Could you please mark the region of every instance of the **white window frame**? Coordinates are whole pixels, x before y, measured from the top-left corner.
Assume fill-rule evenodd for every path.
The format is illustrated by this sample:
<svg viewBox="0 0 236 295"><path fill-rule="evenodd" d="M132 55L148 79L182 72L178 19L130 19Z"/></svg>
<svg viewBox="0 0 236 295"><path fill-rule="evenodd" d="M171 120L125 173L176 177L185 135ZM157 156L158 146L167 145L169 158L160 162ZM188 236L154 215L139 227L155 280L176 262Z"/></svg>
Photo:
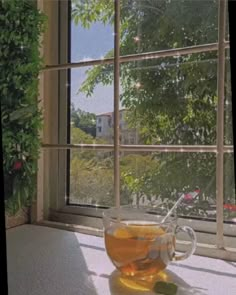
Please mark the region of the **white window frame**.
<svg viewBox="0 0 236 295"><path fill-rule="evenodd" d="M176 49L171 49L132 55L120 56L119 48L120 36L119 28L120 14L120 0L115 0L115 24L114 45L115 53L114 58L68 63L66 59L68 49L65 45L68 37L68 22L61 23L60 19L67 20L68 16L67 10L68 8L67 1L38 0L38 7L49 15L49 28L44 39L45 44L41 54L45 57L46 65L41 74L40 95L46 115L44 129L42 136L42 151L39 163L37 202L32 220L41 224L47 224L99 235L102 234L102 208L79 207L68 205L65 195L66 171L66 152L73 149L114 151L114 185L116 206L120 206L120 177L119 152L130 151L192 152L208 152L215 153L217 158L216 167L216 195L217 213L216 222L187 220L179 218L179 223L192 226L197 232L203 243L198 244L197 250L198 254L227 259L236 260L236 229L235 225L224 224L223 216L224 154L233 152L233 146L224 146L224 94L225 72L225 51L229 46L229 42L225 41L227 0L218 0L218 22L219 30L217 43L199 45L195 46ZM217 91L218 95L217 122L217 138L216 145L205 146L155 145L121 145L119 135L119 82L120 64L131 61L149 59L194 53L206 52L209 51L218 51ZM67 144L66 124L59 124L59 122L66 122L66 115L64 110L68 107L66 103L68 96L65 85L67 78L68 69L90 66L101 64L114 64L114 144ZM180 241L177 249L183 250L186 246L184 241ZM211 244L209 240L209 236L215 237L215 241ZM230 243L235 249L229 249ZM60 40L58 36L58 30L60 30Z"/></svg>

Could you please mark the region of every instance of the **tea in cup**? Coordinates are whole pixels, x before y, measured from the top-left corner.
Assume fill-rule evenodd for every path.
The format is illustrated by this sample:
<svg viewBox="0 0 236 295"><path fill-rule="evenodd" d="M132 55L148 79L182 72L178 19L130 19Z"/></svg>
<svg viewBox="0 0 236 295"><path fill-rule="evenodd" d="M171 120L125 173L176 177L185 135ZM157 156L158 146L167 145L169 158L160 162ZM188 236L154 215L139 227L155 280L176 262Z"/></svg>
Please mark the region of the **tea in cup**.
<svg viewBox="0 0 236 295"><path fill-rule="evenodd" d="M157 274L166 268L171 261L176 261L185 259L191 255L195 250L196 246L196 236L192 228L186 226L182 227L177 225L177 217L171 216L162 223L163 216L150 211L149 213L148 209L143 209L123 206L125 207L107 209L103 214L104 235L106 251L110 259L117 269L125 276L138 279L144 279ZM192 245L188 252L178 256L175 254L176 244L176 234L181 231L188 234L192 242Z"/></svg>

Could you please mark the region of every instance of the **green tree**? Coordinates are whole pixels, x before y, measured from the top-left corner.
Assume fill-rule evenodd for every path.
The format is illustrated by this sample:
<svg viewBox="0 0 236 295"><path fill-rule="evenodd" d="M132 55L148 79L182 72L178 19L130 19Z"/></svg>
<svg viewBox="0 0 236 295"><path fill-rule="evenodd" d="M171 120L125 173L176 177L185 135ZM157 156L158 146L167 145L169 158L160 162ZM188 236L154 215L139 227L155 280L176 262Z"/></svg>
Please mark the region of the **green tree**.
<svg viewBox="0 0 236 295"><path fill-rule="evenodd" d="M80 109L78 107L77 111L72 103L71 114L71 121L74 127L80 128L81 129L85 132L93 136L94 138L96 135L96 116L95 114L83 111Z"/></svg>
<svg viewBox="0 0 236 295"><path fill-rule="evenodd" d="M71 122L73 127L75 127L79 128L80 118L77 112L73 103L72 102L71 109Z"/></svg>
<svg viewBox="0 0 236 295"><path fill-rule="evenodd" d="M94 157L89 159L80 157L75 157L71 160L70 187L71 185L70 194L72 201L83 203L92 204L111 206L114 205L113 180L113 170L111 166L111 162L107 159L102 159Z"/></svg>
<svg viewBox="0 0 236 295"><path fill-rule="evenodd" d="M77 127L73 127L72 125L71 132L71 143L74 144L92 144L97 142L98 141L99 141L89 134L88 134L79 128Z"/></svg>
<svg viewBox="0 0 236 295"><path fill-rule="evenodd" d="M99 139L94 138L93 136L85 132L79 128L73 127L71 129L71 143L74 144L105 144L106 142L105 140ZM84 150L82 149L78 151L76 150L71 151L71 158L75 157L79 157L85 159L90 159L94 157L98 157L103 158L105 157L103 152L97 152L89 150Z"/></svg>
<svg viewBox="0 0 236 295"><path fill-rule="evenodd" d="M123 204L132 203L134 196L136 200L136 204L139 204L139 201L142 196L146 196L150 199L154 192L154 188L160 183L156 183L154 187L152 181L154 173L157 173L160 167L158 160L156 160L150 155L129 154L121 158L121 188L122 186L121 192L122 200Z"/></svg>
<svg viewBox="0 0 236 295"><path fill-rule="evenodd" d="M113 192L113 159L109 152L86 150L82 149L78 151L76 150L71 151L70 155L71 159L70 164L70 192L71 200L76 202L80 201L80 202L104 205L113 205L113 201L114 197ZM72 127L71 132L71 142L74 144L93 144L98 143L102 144L106 143L103 139L96 139L92 136L79 128Z"/></svg>

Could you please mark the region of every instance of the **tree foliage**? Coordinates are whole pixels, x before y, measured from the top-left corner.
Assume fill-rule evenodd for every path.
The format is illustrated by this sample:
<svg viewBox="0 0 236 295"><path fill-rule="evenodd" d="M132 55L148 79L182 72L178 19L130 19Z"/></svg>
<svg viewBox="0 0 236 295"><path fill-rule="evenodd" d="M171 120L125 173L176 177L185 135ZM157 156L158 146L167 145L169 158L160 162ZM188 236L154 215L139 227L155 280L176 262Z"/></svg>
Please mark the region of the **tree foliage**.
<svg viewBox="0 0 236 295"><path fill-rule="evenodd" d="M110 206L114 205L113 180L113 170L108 160L106 159L102 159L94 155L88 159L89 158L73 157L71 161L71 172L70 176L71 182L71 187L70 194L72 201L83 203L88 204L93 204Z"/></svg>
<svg viewBox="0 0 236 295"><path fill-rule="evenodd" d="M155 59L122 64L121 73L122 94L121 99L123 106L134 111L129 120L135 125L142 126L141 130L147 143L165 143L172 144L180 142L184 144L211 144L215 141L216 131L214 127L216 120L216 104L217 100L216 93L217 86L216 81L216 59L217 55L213 52ZM203 1L200 6L198 1L122 1L121 16L121 55L155 51L164 49L177 48L199 44L215 42L217 38L217 1ZM87 78L80 90L90 95L94 89L95 85L101 82L105 84L112 82L113 76L112 66L102 66L95 67L87 72ZM80 14L86 17L93 8L83 10L82 7L94 6L94 1L81 1L86 2L86 6L82 5ZM101 10L99 17L90 18L90 24L100 20L105 11ZM138 35L139 41L134 40ZM137 89L136 84L142 85ZM95 1L97 4L104 1ZM113 10L113 5L108 7Z"/></svg>
<svg viewBox="0 0 236 295"><path fill-rule="evenodd" d="M77 201L83 202L88 204L113 205L113 160L110 153L96 151L86 150L75 151L77 150L71 152L70 171L70 195L72 200ZM81 128L72 127L71 132L71 139L72 143L77 144L81 143L86 144L101 144L106 142L100 139L95 139L94 137L80 129Z"/></svg>
<svg viewBox="0 0 236 295"><path fill-rule="evenodd" d="M96 135L96 116L95 114L83 111L80 109L75 109L74 105L72 103L71 114L71 121L74 127L80 128L81 129L85 132L93 136L94 138Z"/></svg>
<svg viewBox="0 0 236 295"><path fill-rule="evenodd" d="M130 110L129 121L130 126L138 128L144 144L216 145L217 75L217 52L206 52L154 59L122 63L120 76L122 91L120 98L123 107ZM121 55L136 54L217 42L218 34L218 1L214 0L199 1L181 0L161 0L157 1L151 0L122 0L121 5L121 42L120 47ZM178 155L169 153L157 153L151 157L161 164L155 171L148 171L144 170L142 176L133 174L132 170L124 172L124 182L130 191L136 191L148 193L147 190L150 186L155 194L169 193L175 190L180 191L186 188L192 189L197 185L209 196L215 197L215 175L216 163L214 154L198 153L182 153ZM86 28L99 21L112 26L114 19L114 4L112 0L104 1L77 0L76 2L79 7L72 15L74 22ZM87 78L79 89L89 97L93 92L95 87L99 82L105 85L113 82L113 65L98 65L87 71ZM233 186L228 189L227 195L233 195ZM106 54L112 56L113 48ZM226 92L228 93L229 83L226 83ZM140 161L136 156L136 164Z"/></svg>

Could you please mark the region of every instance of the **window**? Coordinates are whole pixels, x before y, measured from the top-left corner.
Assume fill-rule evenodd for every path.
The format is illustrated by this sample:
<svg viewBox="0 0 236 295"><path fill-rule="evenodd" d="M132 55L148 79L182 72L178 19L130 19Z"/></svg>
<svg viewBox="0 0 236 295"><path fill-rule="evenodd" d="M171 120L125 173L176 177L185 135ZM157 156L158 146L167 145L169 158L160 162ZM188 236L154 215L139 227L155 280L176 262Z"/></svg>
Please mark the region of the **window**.
<svg viewBox="0 0 236 295"><path fill-rule="evenodd" d="M61 47L68 45L58 58L47 65L45 73L59 76L60 93L53 94L59 96L59 137L50 145L44 144L45 155L54 153L55 160L60 159L57 164L59 189L51 188L50 194L56 196L49 204L49 219L58 220L61 211L64 215L64 221L71 220L69 216L71 212L80 214L79 221L89 224L88 217L94 218L101 215L102 209L117 204L133 204L142 200L152 203L166 199L173 203L182 191L192 192L198 187L201 193L192 202L179 210L179 216L187 219L183 222L191 222L198 231L217 233L215 241L219 249L223 246L224 236L233 235L236 217L234 209L236 203L233 164L232 130L229 49L229 45L226 27L226 1L169 0L149 1L120 1L108 1L97 10L92 21L87 14L91 10L93 1L86 1L86 7L83 1L73 1L68 7L65 1L60 1L59 12L61 38L58 42ZM88 129L76 128L70 125L71 114L69 104L77 103L81 120L92 126L93 118L100 113L114 118L113 132L108 124L97 128L98 133L102 131L104 137L96 138ZM121 134L119 134L120 109L126 109L129 115L124 117L128 133L134 130L135 138L129 146L121 144ZM104 46L101 50L92 50L93 46L99 43L98 37ZM61 24L65 17L69 20L67 29ZM69 98L67 107L69 111L65 114L65 97ZM77 42L75 34L84 42ZM115 13L115 19L113 24L112 17ZM125 143L126 134L122 134ZM129 174L129 181L124 177Z"/></svg>
<svg viewBox="0 0 236 295"><path fill-rule="evenodd" d="M98 118L98 123L101 123L101 118Z"/></svg>
<svg viewBox="0 0 236 295"><path fill-rule="evenodd" d="M108 125L110 128L112 124L112 120L110 116L108 119Z"/></svg>
<svg viewBox="0 0 236 295"><path fill-rule="evenodd" d="M132 137L130 137L130 144L135 144L135 139Z"/></svg>

